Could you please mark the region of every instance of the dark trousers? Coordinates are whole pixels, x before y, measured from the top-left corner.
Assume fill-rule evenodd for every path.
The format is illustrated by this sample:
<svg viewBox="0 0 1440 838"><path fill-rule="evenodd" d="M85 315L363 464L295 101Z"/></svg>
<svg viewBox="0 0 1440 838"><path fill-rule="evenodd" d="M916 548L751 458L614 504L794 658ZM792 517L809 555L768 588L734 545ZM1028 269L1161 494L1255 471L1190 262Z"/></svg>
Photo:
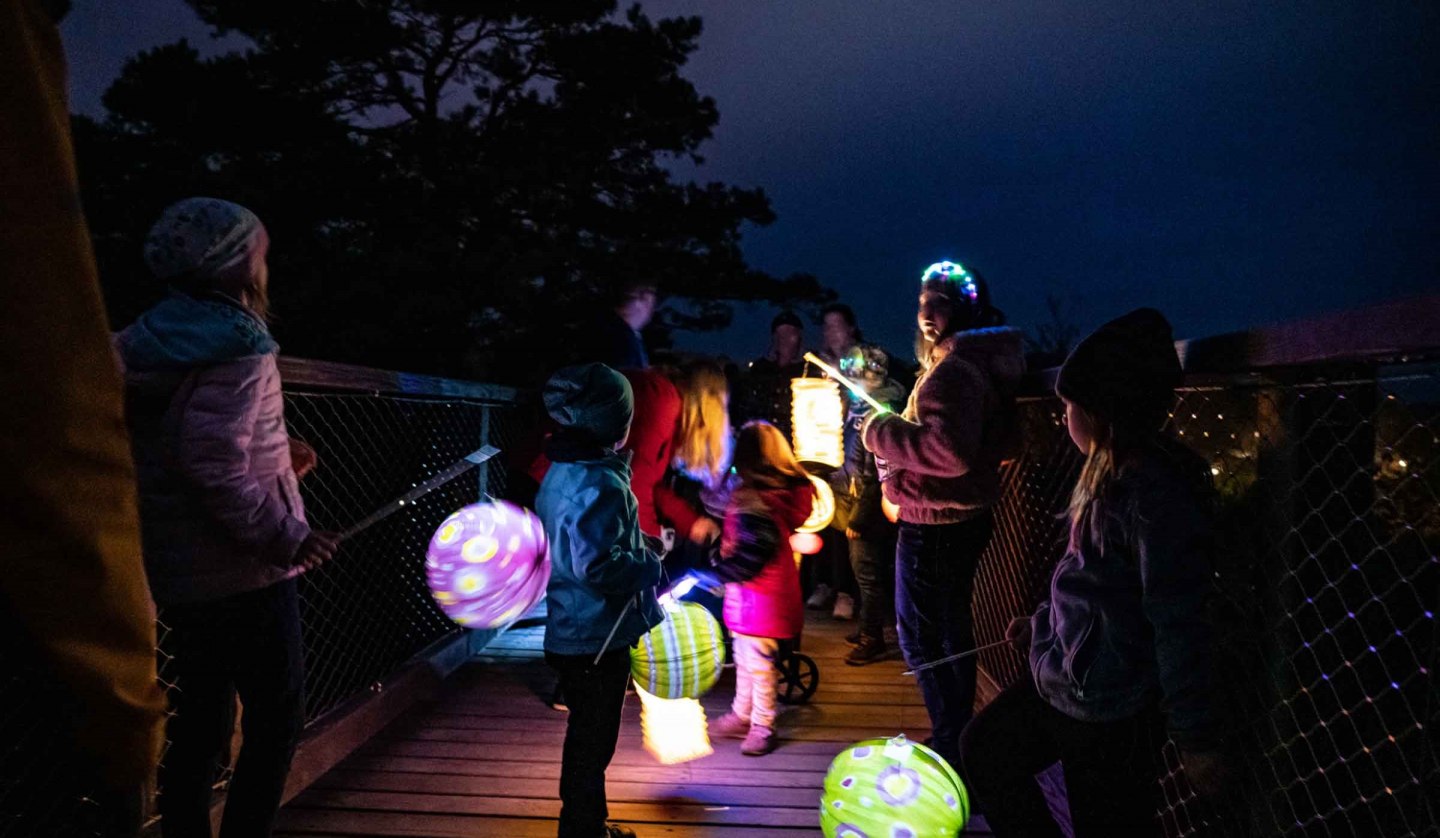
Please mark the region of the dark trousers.
<svg viewBox="0 0 1440 838"><path fill-rule="evenodd" d="M1102 723L1077 721L1053 708L1039 696L1029 674L1006 689L969 724L962 738L962 776L996 836L1061 836L1034 776L1059 760L1062 764L1075 838L1129 838L1133 836L1161 836L1165 833L1154 815L1162 802L1159 781L1165 737L1158 707L1126 720Z"/></svg>
<svg viewBox="0 0 1440 838"><path fill-rule="evenodd" d="M576 656L546 653L546 661L558 671L569 712L562 757L560 796L562 804L558 832L559 838L597 838L603 835L608 812L605 787L605 773L616 748L630 666L629 650L624 648L606 652L596 666L593 654Z"/></svg>
<svg viewBox="0 0 1440 838"><path fill-rule="evenodd" d="M862 634L877 638L883 638L884 625L892 619L894 607L894 579L895 543L893 538L874 539L862 538L849 539L849 557L860 600L858 615L859 628Z"/></svg>
<svg viewBox="0 0 1440 838"><path fill-rule="evenodd" d="M166 607L160 618L170 628L162 647L172 658L165 672L171 677L173 712L167 731L171 744L161 764L159 807L164 838L210 837L210 803L219 760L232 734L234 698L237 692L241 701L243 742L230 784L220 834L224 838L269 836L280 803L289 768L304 722L304 666L296 581L290 580L263 589L205 603Z"/></svg>
<svg viewBox="0 0 1440 838"><path fill-rule="evenodd" d="M975 647L971 610L976 565L994 530L989 514L958 524L923 525L902 523L899 528L896 553L896 606L900 647L907 666L917 666ZM918 673L916 677L932 726L931 748L953 764L957 764L960 733L972 717L976 685L976 660L973 656Z"/></svg>

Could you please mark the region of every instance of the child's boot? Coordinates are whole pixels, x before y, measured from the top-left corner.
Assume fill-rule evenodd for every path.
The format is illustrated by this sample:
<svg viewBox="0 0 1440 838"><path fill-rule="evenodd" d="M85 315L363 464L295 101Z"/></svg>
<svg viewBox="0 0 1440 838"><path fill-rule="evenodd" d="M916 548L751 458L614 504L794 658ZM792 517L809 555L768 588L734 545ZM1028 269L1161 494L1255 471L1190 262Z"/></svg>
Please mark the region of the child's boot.
<svg viewBox="0 0 1440 838"><path fill-rule="evenodd" d="M743 718L732 712L728 712L709 725L709 732L716 737L731 739L743 739L750 730L750 723L748 719Z"/></svg>
<svg viewBox="0 0 1440 838"><path fill-rule="evenodd" d="M752 725L741 746L741 753L748 756L759 756L767 754L774 750L778 744L778 737L773 728L761 725Z"/></svg>

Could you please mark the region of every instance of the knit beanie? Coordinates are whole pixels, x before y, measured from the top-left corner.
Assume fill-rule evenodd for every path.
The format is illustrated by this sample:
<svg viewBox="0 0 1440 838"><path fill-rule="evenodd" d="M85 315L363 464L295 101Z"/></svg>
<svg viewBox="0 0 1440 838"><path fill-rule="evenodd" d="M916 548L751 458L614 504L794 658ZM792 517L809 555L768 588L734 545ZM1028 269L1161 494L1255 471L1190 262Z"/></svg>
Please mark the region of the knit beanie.
<svg viewBox="0 0 1440 838"><path fill-rule="evenodd" d="M953 331L1002 325L1005 317L992 305L988 284L979 271L951 261L941 261L928 266L922 274L921 290L942 293L952 305Z"/></svg>
<svg viewBox="0 0 1440 838"><path fill-rule="evenodd" d="M772 320L770 330L772 334L782 325L787 325L792 326L803 331L804 327L803 323L797 315L790 311L783 311Z"/></svg>
<svg viewBox="0 0 1440 838"><path fill-rule="evenodd" d="M548 380L543 390L543 401L549 416L563 428L584 433L601 445L614 445L627 435L635 409L632 386L622 375L604 364L590 363L561 369Z"/></svg>
<svg viewBox="0 0 1440 838"><path fill-rule="evenodd" d="M149 231L144 246L145 261L157 278L174 281L210 280L225 270L249 259L259 242L258 234L263 228L259 218L247 208L225 200L205 197L194 197L182 200L167 207Z"/></svg>
<svg viewBox="0 0 1440 838"><path fill-rule="evenodd" d="M1171 325L1160 312L1151 308L1140 308L1107 323L1079 343L1062 366L1056 385L1056 394L1117 425L1133 431L1148 433L1157 431L1162 427L1175 398L1174 390L1182 381L1182 369L1175 349Z"/></svg>

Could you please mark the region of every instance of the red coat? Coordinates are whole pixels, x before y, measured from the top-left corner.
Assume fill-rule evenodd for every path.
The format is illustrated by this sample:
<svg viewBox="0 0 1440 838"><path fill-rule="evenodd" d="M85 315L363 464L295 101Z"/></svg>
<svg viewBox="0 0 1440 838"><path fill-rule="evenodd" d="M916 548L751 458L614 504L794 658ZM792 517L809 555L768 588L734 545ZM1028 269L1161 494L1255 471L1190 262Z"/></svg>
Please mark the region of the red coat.
<svg viewBox="0 0 1440 838"><path fill-rule="evenodd" d="M721 546L722 562L736 560L759 544L768 548L768 559L756 574L744 580L726 584L723 613L725 624L734 632L753 636L786 639L800 636L804 617L799 571L788 538L810 515L814 490L807 484L785 489L754 490L740 489L735 492L726 515ZM758 532L752 524L762 515L774 526Z"/></svg>

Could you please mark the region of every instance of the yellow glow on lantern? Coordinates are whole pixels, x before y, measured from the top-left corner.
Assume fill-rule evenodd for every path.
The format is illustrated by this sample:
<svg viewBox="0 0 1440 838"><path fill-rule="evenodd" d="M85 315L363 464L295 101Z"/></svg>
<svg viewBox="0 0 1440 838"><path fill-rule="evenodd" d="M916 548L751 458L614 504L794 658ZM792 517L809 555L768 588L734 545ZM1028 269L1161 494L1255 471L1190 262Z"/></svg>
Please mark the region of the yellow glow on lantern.
<svg viewBox="0 0 1440 838"><path fill-rule="evenodd" d="M826 378L792 378L792 431L795 455L800 461L818 462L838 468L843 462L843 440L844 406L838 383Z"/></svg>
<svg viewBox="0 0 1440 838"><path fill-rule="evenodd" d="M670 765L689 761L710 755L713 751L708 736L708 728L704 710L698 700L686 698L669 700L660 698L647 692L637 684L635 688L641 700L641 718L643 745L661 764Z"/></svg>
<svg viewBox="0 0 1440 838"><path fill-rule="evenodd" d="M828 483L813 475L809 476L815 491L815 495L810 514L802 525L796 529L798 533L816 533L828 526L833 519L835 512L835 501L833 491Z"/></svg>
<svg viewBox="0 0 1440 838"><path fill-rule="evenodd" d="M454 520L444 525L438 537L437 541L443 545L447 545L455 541L458 536L464 531L463 523L458 520Z"/></svg>
<svg viewBox="0 0 1440 838"><path fill-rule="evenodd" d="M494 537L481 535L468 540L463 546L461 552L464 559L469 562L476 563L486 562L492 559L498 551L499 543Z"/></svg>

